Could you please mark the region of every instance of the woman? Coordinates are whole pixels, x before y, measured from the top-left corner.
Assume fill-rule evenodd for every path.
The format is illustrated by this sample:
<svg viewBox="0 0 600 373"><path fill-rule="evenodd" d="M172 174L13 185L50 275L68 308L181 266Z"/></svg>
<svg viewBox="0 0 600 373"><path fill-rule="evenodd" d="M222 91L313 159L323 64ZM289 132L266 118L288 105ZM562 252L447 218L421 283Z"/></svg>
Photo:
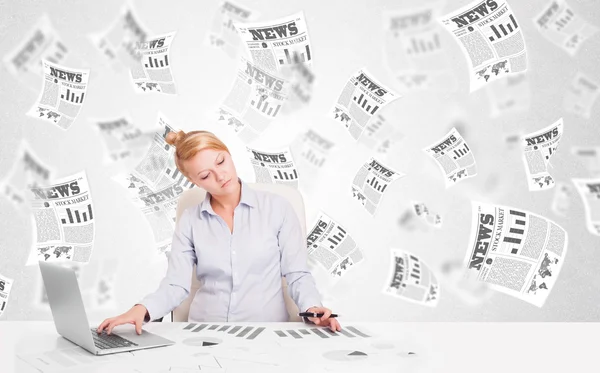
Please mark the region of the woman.
<svg viewBox="0 0 600 373"><path fill-rule="evenodd" d="M207 191L204 202L183 211L174 234L167 273L156 292L147 296L128 311L118 316L104 320L96 330L100 333L104 328L109 335L115 326L127 323L135 324L136 332L141 335L143 323L165 316L189 296L193 265L197 264L196 275L201 284L192 301L189 316L190 321L268 321L279 322L288 320L281 283L281 275L286 277L289 294L302 311L323 313L322 318L308 318L310 322L328 327L333 331L342 330L336 318L329 318L331 310L322 306L314 280L308 268L305 242L296 213L290 203L282 196L252 189L238 177L228 147L209 131L194 131L187 133L180 131L166 135L166 142L176 147L175 162L180 171L192 182Z"/></svg>

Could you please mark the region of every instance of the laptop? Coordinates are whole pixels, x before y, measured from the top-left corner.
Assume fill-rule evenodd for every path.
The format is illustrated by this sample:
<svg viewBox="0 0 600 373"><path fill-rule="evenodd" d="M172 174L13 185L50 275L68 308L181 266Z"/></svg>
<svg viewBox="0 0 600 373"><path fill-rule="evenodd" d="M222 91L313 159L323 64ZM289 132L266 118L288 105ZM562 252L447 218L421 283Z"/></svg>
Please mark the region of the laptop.
<svg viewBox="0 0 600 373"><path fill-rule="evenodd" d="M111 332L108 336L105 329L101 334L96 333L96 328L90 327L74 269L64 267L59 264L40 261L39 265L57 332L63 337L96 355L102 355L165 346L175 344L175 342L144 330L139 336L133 327L130 331Z"/></svg>

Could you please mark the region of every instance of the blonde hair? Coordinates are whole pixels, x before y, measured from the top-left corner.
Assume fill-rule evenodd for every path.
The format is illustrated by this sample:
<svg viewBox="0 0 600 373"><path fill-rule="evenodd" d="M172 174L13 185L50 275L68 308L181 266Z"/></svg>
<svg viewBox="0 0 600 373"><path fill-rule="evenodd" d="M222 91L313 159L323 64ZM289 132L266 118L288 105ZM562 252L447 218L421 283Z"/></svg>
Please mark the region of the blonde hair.
<svg viewBox="0 0 600 373"><path fill-rule="evenodd" d="M212 149L226 152L230 154L229 150L223 142L211 132L202 130L185 133L184 131L170 132L166 135L165 140L168 144L175 146L176 150L174 156L177 168L189 179L189 177L183 166L183 162L192 158L200 151L206 149Z"/></svg>

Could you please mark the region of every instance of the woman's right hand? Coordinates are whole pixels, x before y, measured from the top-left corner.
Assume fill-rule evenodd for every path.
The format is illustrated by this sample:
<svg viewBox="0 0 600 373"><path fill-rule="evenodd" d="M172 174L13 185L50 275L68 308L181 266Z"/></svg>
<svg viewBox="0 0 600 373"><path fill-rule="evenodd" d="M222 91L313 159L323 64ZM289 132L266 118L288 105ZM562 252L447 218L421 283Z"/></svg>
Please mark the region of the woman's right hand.
<svg viewBox="0 0 600 373"><path fill-rule="evenodd" d="M128 311L118 316L111 318L106 319L101 323L97 329L97 332L100 334L105 328L107 334L111 334L113 328L116 326L128 323L135 324L135 327L137 334L142 334L142 325L144 320L147 313L146 307L140 304L137 304Z"/></svg>

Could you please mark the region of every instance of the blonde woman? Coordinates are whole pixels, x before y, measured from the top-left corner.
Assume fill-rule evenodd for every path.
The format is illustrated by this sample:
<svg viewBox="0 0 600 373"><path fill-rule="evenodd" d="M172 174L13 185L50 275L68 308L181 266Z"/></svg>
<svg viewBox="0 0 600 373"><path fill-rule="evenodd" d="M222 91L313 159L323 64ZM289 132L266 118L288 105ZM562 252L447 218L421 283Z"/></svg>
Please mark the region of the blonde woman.
<svg viewBox="0 0 600 373"><path fill-rule="evenodd" d="M281 284L281 275L285 276L289 293L301 311L323 313L321 318L308 318L309 322L328 327L334 332L342 329L336 318L330 318L331 310L322 306L319 293L307 265L307 254L305 242L296 213L290 203L283 197L267 192L254 190L239 178L227 146L209 131L194 131L187 133L180 131L168 133L166 142L176 147L175 162L180 171L192 182L207 191L203 203L185 210L181 216L174 234L167 272L158 289L123 314L103 321L96 331L110 333L115 326L127 323L135 324L136 332L141 335L143 323L163 317L184 301L189 296L192 265L197 264L196 275L201 284L192 301L189 316L190 321L232 322L251 321L264 321L279 322L289 320Z"/></svg>

